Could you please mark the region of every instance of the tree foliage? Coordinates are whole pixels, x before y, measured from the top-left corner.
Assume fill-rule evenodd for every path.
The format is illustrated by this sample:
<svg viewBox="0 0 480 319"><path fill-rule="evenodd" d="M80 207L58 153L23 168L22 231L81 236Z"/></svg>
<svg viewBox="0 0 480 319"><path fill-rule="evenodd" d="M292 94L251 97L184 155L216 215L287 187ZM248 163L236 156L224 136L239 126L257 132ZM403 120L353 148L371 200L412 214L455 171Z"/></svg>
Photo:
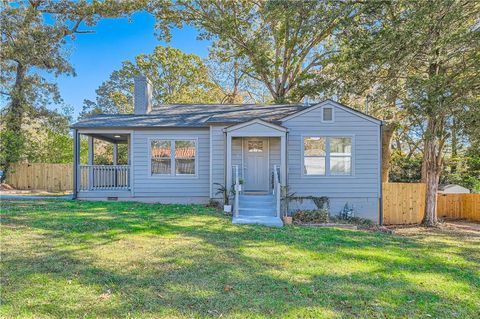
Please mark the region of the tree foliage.
<svg viewBox="0 0 480 319"><path fill-rule="evenodd" d="M335 34L351 21L357 12L356 5L349 2L335 1L232 1L200 0L198 1L176 1L174 7L186 23L196 26L202 33L203 37L215 40L217 46L233 52L238 59L242 59L246 62L244 71L252 78L263 83L270 93L274 102L279 103L298 101L306 95L312 93L313 86L311 83L322 70L322 63L336 51L332 43Z"/></svg>
<svg viewBox="0 0 480 319"><path fill-rule="evenodd" d="M220 103L222 96L220 88L211 80L207 66L198 55L184 53L178 49L170 47L157 46L152 54L141 54L136 57L134 62L126 61L122 63L122 68L113 72L108 80L102 83L96 92L97 96L95 102L87 100L84 103L83 115L94 113L133 113L134 76L141 74L147 76L152 83L153 91L153 104L183 103Z"/></svg>
<svg viewBox="0 0 480 319"><path fill-rule="evenodd" d="M0 10L1 49L0 53L0 88L7 106L2 110L3 130L3 136L12 141L6 143L7 147L3 149L1 167L7 172L10 163L19 159L24 139L22 128L22 123L29 112L49 103L60 103L61 99L55 83L48 82L39 71L50 73L56 76L61 74L75 75L74 70L68 59L68 55L65 46L68 39L73 39L78 34L94 32L86 28L93 27L102 17L119 17L133 12L147 6L147 1L115 1L111 0L99 1L69 1L31 0L12 3L4 0Z"/></svg>

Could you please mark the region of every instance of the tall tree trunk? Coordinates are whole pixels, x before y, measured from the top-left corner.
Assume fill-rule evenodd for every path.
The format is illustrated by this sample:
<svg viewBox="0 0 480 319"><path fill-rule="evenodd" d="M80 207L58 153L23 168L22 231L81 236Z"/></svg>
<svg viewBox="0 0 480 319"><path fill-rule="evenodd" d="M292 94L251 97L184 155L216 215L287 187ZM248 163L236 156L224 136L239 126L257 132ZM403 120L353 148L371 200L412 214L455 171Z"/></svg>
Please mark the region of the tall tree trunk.
<svg viewBox="0 0 480 319"><path fill-rule="evenodd" d="M2 167L4 173L2 178L5 178L9 170L12 163L17 162L20 158L21 150L23 146L23 135L21 129L21 127L24 115L26 102L24 88L25 77L27 73L27 70L23 64L17 61L16 74L16 79L11 91L11 102L7 109L6 115L3 120L4 128L4 133L2 137L2 152L4 153Z"/></svg>
<svg viewBox="0 0 480 319"><path fill-rule="evenodd" d="M18 62L16 69L16 79L13 87L11 93L11 101L10 105L7 110L6 121L5 125L6 129L9 129L16 133L20 133L25 107L24 84L26 73L26 69L23 64Z"/></svg>
<svg viewBox="0 0 480 319"><path fill-rule="evenodd" d="M451 136L451 156L450 169L452 174L455 174L457 171L457 164L458 146L457 127L457 123L455 117L454 117L452 121Z"/></svg>
<svg viewBox="0 0 480 319"><path fill-rule="evenodd" d="M425 215L424 214L423 224L427 226L433 226L437 224L436 203L437 194L439 181L442 168L442 163L443 141L441 140L440 133L442 132L443 122L443 118L440 116L431 116L428 118L427 129L425 133L424 152L422 167L422 179L426 184Z"/></svg>
<svg viewBox="0 0 480 319"><path fill-rule="evenodd" d="M382 182L386 183L389 182L390 161L391 159L391 144L394 133L397 127L396 123L389 123L384 126L383 130L382 143Z"/></svg>

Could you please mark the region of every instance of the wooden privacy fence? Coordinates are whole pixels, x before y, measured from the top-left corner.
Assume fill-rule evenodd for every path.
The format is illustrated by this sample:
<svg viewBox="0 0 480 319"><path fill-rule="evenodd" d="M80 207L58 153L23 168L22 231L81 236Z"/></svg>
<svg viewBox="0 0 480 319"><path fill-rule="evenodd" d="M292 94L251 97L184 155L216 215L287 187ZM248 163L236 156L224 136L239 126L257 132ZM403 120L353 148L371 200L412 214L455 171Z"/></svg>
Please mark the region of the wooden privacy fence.
<svg viewBox="0 0 480 319"><path fill-rule="evenodd" d="M424 215L425 206L426 186L424 183L384 183L382 188L383 192L383 222L385 225L406 224L418 224L422 222ZM447 194L437 193L437 218L465 219L475 221L480 221L480 194Z"/></svg>
<svg viewBox="0 0 480 319"><path fill-rule="evenodd" d="M437 196L437 216L440 218L465 219L475 221L480 221L480 194L443 194L439 193Z"/></svg>
<svg viewBox="0 0 480 319"><path fill-rule="evenodd" d="M383 222L385 225L406 224L417 224L422 222L424 215L425 206L426 184L422 183L383 183Z"/></svg>
<svg viewBox="0 0 480 319"><path fill-rule="evenodd" d="M7 176L6 182L13 187L20 190L35 190L58 191L67 191L72 190L73 178L72 176L73 172L72 164L59 164L37 163L17 163L12 165Z"/></svg>

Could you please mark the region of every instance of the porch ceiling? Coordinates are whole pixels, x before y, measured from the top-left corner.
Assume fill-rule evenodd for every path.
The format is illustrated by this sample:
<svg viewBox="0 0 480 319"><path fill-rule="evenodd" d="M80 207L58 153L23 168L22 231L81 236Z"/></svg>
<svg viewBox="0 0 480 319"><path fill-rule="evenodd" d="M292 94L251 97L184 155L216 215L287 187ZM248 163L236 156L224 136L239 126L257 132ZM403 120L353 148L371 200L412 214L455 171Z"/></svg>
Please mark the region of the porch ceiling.
<svg viewBox="0 0 480 319"><path fill-rule="evenodd" d="M80 133L83 135L90 136L94 138L112 143L121 144L127 144L128 142L128 138L129 134L121 133L115 134L117 133Z"/></svg>

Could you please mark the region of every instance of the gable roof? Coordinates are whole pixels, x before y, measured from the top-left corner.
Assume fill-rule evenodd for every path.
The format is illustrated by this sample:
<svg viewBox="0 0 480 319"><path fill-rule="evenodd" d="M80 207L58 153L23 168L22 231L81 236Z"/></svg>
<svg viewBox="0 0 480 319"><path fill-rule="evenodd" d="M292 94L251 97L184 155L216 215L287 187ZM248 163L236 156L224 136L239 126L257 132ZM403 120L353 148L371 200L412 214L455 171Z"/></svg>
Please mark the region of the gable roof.
<svg viewBox="0 0 480 319"><path fill-rule="evenodd" d="M360 111L337 102L330 99L327 99L323 101L308 108L286 116L281 119L282 122L286 121L309 112L316 109L323 107L327 105L331 105L339 108L345 111L365 119L377 124L381 124L382 121L372 116Z"/></svg>
<svg viewBox="0 0 480 319"><path fill-rule="evenodd" d="M225 132L230 132L236 130L255 124L259 124L266 127L283 132L289 131L288 130L288 129L280 125L275 124L265 121L262 119L254 119L249 121L231 125L225 128L224 129Z"/></svg>
<svg viewBox="0 0 480 319"><path fill-rule="evenodd" d="M151 113L139 115L131 114L101 114L92 116L81 120L73 124L70 128L138 128L161 127L207 127L213 124L234 124L246 122L256 119L260 119L264 121L279 124L284 121L328 104L332 104L337 107L341 108L348 112L355 114L372 122L380 124L380 120L344 105L330 100L326 100L317 104L311 106L307 106L303 104L282 104L272 105L250 104L178 104L160 105L154 106Z"/></svg>

